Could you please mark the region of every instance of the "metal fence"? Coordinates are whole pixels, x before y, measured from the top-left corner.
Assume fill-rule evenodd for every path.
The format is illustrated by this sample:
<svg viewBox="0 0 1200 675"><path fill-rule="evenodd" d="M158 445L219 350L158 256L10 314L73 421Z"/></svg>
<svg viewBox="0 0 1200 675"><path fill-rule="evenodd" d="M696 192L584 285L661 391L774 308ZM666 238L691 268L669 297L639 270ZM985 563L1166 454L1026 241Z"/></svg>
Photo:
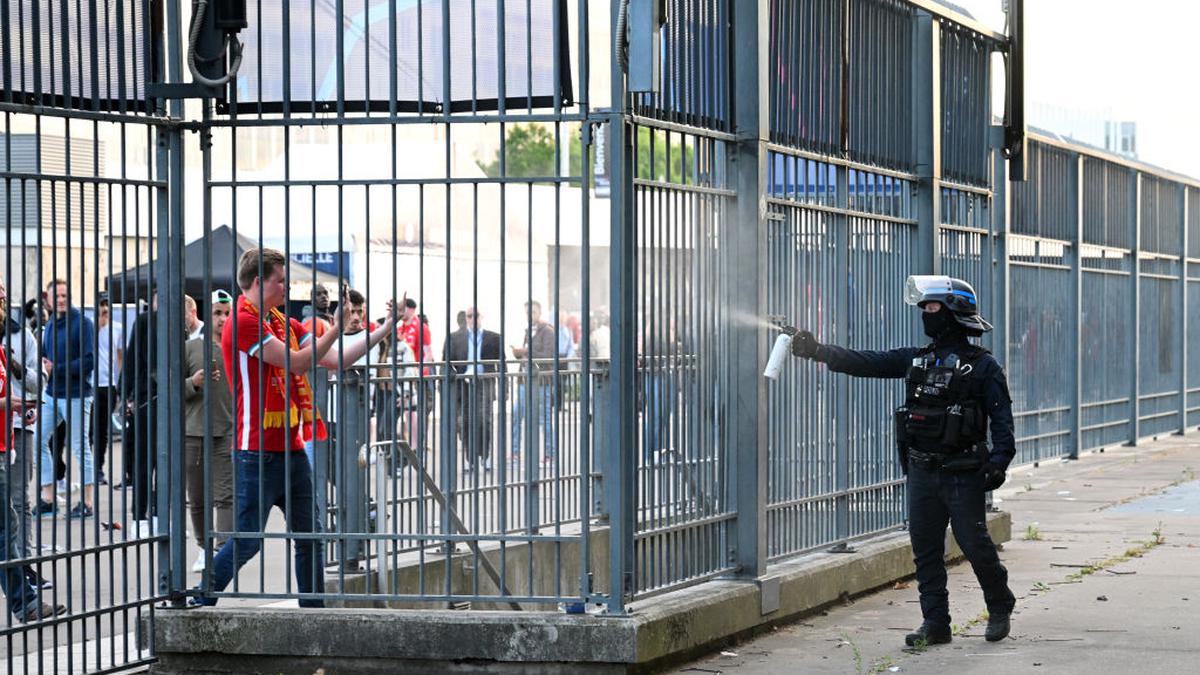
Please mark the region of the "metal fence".
<svg viewBox="0 0 1200 675"><path fill-rule="evenodd" d="M13 3L0 7L0 116L0 210L6 227L0 273L4 288L5 453L0 456L0 507L4 554L0 556L8 611L0 622L5 664L9 672L99 672L149 664L153 652L138 645L136 627L169 593L164 577L166 531L149 528L146 517L166 511L171 492L165 483L157 495L146 481L152 466L169 467L168 445L155 448L145 434L164 423L165 410L155 409L145 387L156 364L153 347L160 337L135 295L146 299L156 263L167 252L160 234L169 231L169 120L164 103L148 98L145 84L164 71L165 55L150 46L150 3ZM146 265L143 276L130 280L131 295L105 291L111 274ZM115 410L118 424L131 412L124 431L110 423Z"/></svg>
<svg viewBox="0 0 1200 675"><path fill-rule="evenodd" d="M1017 415L1018 461L1077 456L1079 451L1132 442L1166 433L1181 433L1196 424L1189 331L1188 264L1196 249L1189 236L1195 232L1196 181L1087 148L1037 136L1030 146L1030 181L1012 184L1012 217L1007 249L1011 278L1008 323L1008 369Z"/></svg>
<svg viewBox="0 0 1200 675"><path fill-rule="evenodd" d="M55 427L14 423L6 485L6 581L29 572L28 590L66 613L0 624L9 670L100 672L138 667L154 657L135 645L140 618L202 598L224 603L589 610L622 614L655 595L721 576L759 577L780 560L903 526L905 509L889 414L903 395L898 383L848 379L809 362L791 361L776 382L760 377L777 319L842 345L874 350L920 342L917 319L899 300L906 275L939 271L972 281L996 330L984 342L1007 367L1017 421L1018 462L1039 461L1200 425L1200 355L1187 329L1200 279L1200 182L1037 134L1029 144L1027 182L1007 182L990 103L992 58L1007 38L926 0L671 0L667 3L548 0L424 0L409 4L251 2L238 75L217 100L181 101L189 3L150 0L137 3L4 3L1 167L9 314L7 398L64 418L66 485L54 484ZM265 246L285 253L285 314L315 331L331 322L346 286L363 294L362 332L340 338L323 364L302 368L329 434L297 452L241 453L249 439L229 440L215 388L230 380L267 382L275 371L236 346L251 322L211 334L221 290L242 301L236 274L242 252ZM37 344L54 313L55 278L94 328L53 345ZM90 399L77 382L57 400L39 388L85 352L107 377ZM224 589L214 588L214 557L225 539L258 554ZM22 326L31 328L25 362L57 361L19 394L12 383ZM643 39L656 40L654 77L629 87ZM414 301L397 328L383 330L387 301ZM89 461L115 482L84 493ZM24 517L44 488L58 513ZM95 515L69 519L66 511L89 498ZM260 524L247 503L280 506ZM359 360L353 352L374 333L380 340ZM264 409L266 391L236 410ZM102 293L113 319L98 328ZM286 410L299 390L280 386ZM100 437L101 420L125 425ZM273 484L271 470L300 477Z"/></svg>

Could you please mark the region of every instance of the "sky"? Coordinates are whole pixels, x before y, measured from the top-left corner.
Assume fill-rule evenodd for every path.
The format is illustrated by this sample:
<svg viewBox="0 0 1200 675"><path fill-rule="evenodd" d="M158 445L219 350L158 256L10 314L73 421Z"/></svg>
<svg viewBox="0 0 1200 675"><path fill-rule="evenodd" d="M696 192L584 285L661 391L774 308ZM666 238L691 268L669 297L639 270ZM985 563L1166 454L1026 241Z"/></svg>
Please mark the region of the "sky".
<svg viewBox="0 0 1200 675"><path fill-rule="evenodd" d="M1140 160L1200 179L1200 90L1195 72L1200 63L1200 3L1185 0L1026 0L1026 92L1028 121L1032 124L1048 121L1038 106L1080 110L1138 124L1138 152ZM1003 0L953 0L987 25L1001 32L1004 27Z"/></svg>

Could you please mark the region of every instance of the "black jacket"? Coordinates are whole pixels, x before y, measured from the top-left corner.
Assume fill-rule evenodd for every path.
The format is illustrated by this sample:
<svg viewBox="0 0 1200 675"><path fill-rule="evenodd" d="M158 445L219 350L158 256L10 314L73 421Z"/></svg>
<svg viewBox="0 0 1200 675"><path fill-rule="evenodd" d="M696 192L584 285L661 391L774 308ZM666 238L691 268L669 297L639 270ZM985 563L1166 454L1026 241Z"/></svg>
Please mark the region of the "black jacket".
<svg viewBox="0 0 1200 675"><path fill-rule="evenodd" d="M482 341L477 357L484 372L497 372L497 363L501 356L501 339L499 334L485 329L482 333ZM454 331L448 338L444 356L451 361L465 361L469 358L468 345L468 330ZM457 364L453 366L455 372L462 374L466 371L466 364Z"/></svg>
<svg viewBox="0 0 1200 675"><path fill-rule="evenodd" d="M991 440L990 461L1005 470L1015 455L1014 426L1010 395L1004 370L990 353L985 353L974 361L977 372L971 376L983 379L984 411L988 416ZM831 345L820 345L813 359L825 363L833 371L859 377L890 378L903 379L914 358L924 350L918 346L882 351L853 350ZM952 353L960 353L965 342L951 342L935 345L933 353L937 358L944 358Z"/></svg>
<svg viewBox="0 0 1200 675"><path fill-rule="evenodd" d="M157 385L155 373L156 363L156 346L157 336L155 328L156 311L147 311L139 314L134 322L126 352L121 378L121 394L127 400L148 401L156 396Z"/></svg>

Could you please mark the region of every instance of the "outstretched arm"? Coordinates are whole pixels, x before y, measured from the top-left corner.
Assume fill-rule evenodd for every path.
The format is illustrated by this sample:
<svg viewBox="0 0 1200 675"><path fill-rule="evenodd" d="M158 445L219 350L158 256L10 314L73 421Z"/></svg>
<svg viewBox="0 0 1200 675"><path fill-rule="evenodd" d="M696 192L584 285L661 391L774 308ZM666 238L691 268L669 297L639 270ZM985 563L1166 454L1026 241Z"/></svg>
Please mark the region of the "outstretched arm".
<svg viewBox="0 0 1200 675"><path fill-rule="evenodd" d="M367 340L355 340L347 343L341 356L345 363L355 363L365 354L393 331L397 319L394 301L387 301L387 318L383 324L370 333ZM336 370L338 366L338 354L334 352L328 352L320 358L320 365L331 370Z"/></svg>
<svg viewBox="0 0 1200 675"><path fill-rule="evenodd" d="M911 347L883 351L854 350L818 342L810 331L799 331L793 337L792 350L794 355L825 363L833 371L859 377L888 378L904 378L912 361L921 350Z"/></svg>
<svg viewBox="0 0 1200 675"><path fill-rule="evenodd" d="M859 377L888 378L903 378L919 350L915 348L901 348L884 351L854 350L832 345L821 345L813 358L828 365L832 371Z"/></svg>

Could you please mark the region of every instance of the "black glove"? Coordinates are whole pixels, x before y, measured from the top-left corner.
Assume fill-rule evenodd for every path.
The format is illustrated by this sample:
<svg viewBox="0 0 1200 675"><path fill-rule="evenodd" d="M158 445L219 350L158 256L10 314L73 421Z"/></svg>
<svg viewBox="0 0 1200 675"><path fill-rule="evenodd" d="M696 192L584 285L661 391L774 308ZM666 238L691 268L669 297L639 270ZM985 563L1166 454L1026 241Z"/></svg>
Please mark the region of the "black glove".
<svg viewBox="0 0 1200 675"><path fill-rule="evenodd" d="M799 331L793 337L791 348L793 356L804 358L812 359L815 355L820 344L815 339L814 335L808 331Z"/></svg>
<svg viewBox="0 0 1200 675"><path fill-rule="evenodd" d="M983 488L985 492L993 491L1003 485L1006 481L1006 471L993 463L987 461L981 470L983 481Z"/></svg>

